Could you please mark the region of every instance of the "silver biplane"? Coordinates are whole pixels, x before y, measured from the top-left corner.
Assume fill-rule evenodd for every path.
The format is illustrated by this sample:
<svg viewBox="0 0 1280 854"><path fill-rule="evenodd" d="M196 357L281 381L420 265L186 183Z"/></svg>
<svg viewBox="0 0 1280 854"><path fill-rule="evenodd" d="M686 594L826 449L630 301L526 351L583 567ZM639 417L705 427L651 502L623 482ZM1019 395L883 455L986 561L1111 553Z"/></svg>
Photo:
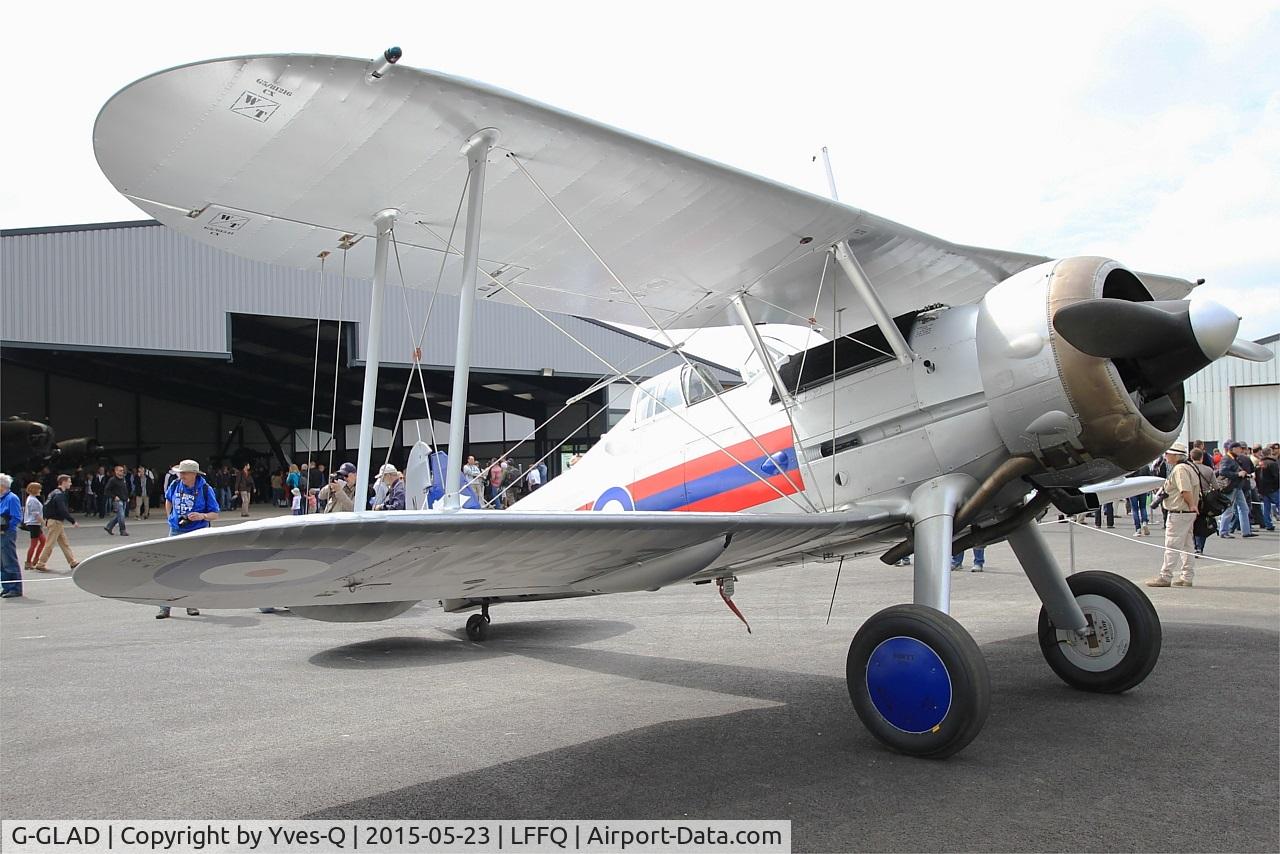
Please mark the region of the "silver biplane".
<svg viewBox="0 0 1280 854"><path fill-rule="evenodd" d="M119 191L171 229L247 258L314 271L329 252L374 273L356 494L367 496L383 296L392 252L407 283L461 294L444 498L431 510L351 513L258 521L110 550L81 563L74 580L100 597L152 604L231 609L285 603L301 616L332 621L381 621L429 599L470 615L469 637L484 640L491 606L714 582L730 606L734 580L751 571L874 551L889 563L914 554L912 602L879 611L857 630L846 659L848 688L857 714L879 740L907 754L942 758L962 748L982 729L989 707L989 672L974 640L949 613L951 555L960 549L1007 540L1041 601L1038 641L1051 668L1070 685L1093 692L1122 692L1143 682L1159 656L1162 629L1151 602L1130 581L1109 572L1062 573L1035 523L1049 505L1073 513L1152 488L1122 478L1168 448L1185 415L1182 380L1224 355L1264 359L1256 345L1235 339L1240 318L1222 306L1188 297L1193 282L1135 272L1105 257L1050 258L953 244L834 200L814 196L475 82L403 66L393 48L374 61L318 55L265 55L205 61L157 73L128 86L104 105L93 132L99 165ZM505 511L467 510L459 465L477 299L521 304L558 327L550 311L668 330L739 322L753 345L743 384L728 390L691 362L637 385L630 413L571 469ZM822 330L814 347L778 349L757 332L765 321ZM602 374L633 385L627 368L602 359Z"/></svg>

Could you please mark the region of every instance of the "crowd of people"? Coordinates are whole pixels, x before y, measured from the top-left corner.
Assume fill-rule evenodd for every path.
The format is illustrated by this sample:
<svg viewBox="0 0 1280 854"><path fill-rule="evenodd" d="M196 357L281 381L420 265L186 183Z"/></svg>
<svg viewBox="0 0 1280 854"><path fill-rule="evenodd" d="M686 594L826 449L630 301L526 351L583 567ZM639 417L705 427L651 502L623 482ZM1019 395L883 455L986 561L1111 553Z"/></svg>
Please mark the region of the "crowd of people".
<svg viewBox="0 0 1280 854"><path fill-rule="evenodd" d="M146 466L127 467L123 465L78 468L72 473L55 473L46 467L16 489L10 475L0 475L0 522L5 530L0 545L4 599L23 595L17 553L17 533L24 530L31 536L21 567L25 572L47 572L55 547L59 548L71 570L78 564L66 531L80 526L76 517L99 520L108 534L127 537L129 519L148 520L152 508L163 504L171 537L206 527L223 513L238 510L240 517L250 517L252 507L265 503L291 510L293 515L350 511L356 509L356 465L345 461L330 474L322 461L309 461L270 471L247 463L238 469L226 463L205 473L194 459L177 462L160 479ZM464 490L472 490L482 507L503 510L547 481L548 473L542 462L522 467L505 458L493 459L483 470L472 455L462 467ZM394 464L383 464L371 485L366 507L376 511L403 510L407 507L404 476ZM169 608L161 608L157 618L169 617ZM188 615L198 616L196 609L188 609Z"/></svg>
<svg viewBox="0 0 1280 854"><path fill-rule="evenodd" d="M1255 527L1275 532L1280 515L1280 442L1265 446L1230 440L1220 449L1207 450L1203 441L1195 441L1190 449L1177 442L1151 468L1151 473L1166 478L1155 494L1165 533L1165 549L1159 574L1145 582L1148 587L1193 587L1195 574L1194 559L1203 556L1210 536L1231 539L1238 530L1244 539L1258 536ZM1146 495L1128 499L1137 536L1150 535Z"/></svg>
<svg viewBox="0 0 1280 854"><path fill-rule="evenodd" d="M523 467L506 458L494 458L482 469L475 456L468 456L463 466L464 489L472 489L482 506L489 509L506 509L526 495L535 491L547 482L548 475L545 463L540 461ZM572 468L579 457L575 457L568 462Z"/></svg>

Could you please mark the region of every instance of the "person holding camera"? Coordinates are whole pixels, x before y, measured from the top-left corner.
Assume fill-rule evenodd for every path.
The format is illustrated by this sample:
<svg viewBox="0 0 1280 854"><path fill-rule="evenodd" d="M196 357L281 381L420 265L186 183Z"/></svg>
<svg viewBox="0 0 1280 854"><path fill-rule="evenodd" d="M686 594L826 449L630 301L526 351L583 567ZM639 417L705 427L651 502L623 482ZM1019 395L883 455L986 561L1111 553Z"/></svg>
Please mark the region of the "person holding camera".
<svg viewBox="0 0 1280 854"><path fill-rule="evenodd" d="M1147 587L1170 587L1193 588L1194 569L1193 560L1194 538L1194 526L1202 493L1199 471L1187 461L1187 447L1181 442L1173 444L1164 454L1169 474L1159 490L1163 494L1162 505L1169 513L1165 531L1165 551L1159 575L1144 582ZM1181 570L1179 578L1175 580L1172 573L1180 566Z"/></svg>
<svg viewBox="0 0 1280 854"><path fill-rule="evenodd" d="M188 459L180 462L177 467L177 478L170 484L165 497L165 506L170 529L169 536L178 536L209 527L211 522L218 518L220 509L213 487L206 480L196 461ZM155 619L167 619L170 615L170 608L162 605ZM187 608L186 613L190 616L199 616L199 609Z"/></svg>
<svg viewBox="0 0 1280 854"><path fill-rule="evenodd" d="M341 465L335 473L331 482L320 490L318 497L324 504L324 508L321 512L327 513L338 512L352 512L355 508L356 467L352 463L346 462Z"/></svg>

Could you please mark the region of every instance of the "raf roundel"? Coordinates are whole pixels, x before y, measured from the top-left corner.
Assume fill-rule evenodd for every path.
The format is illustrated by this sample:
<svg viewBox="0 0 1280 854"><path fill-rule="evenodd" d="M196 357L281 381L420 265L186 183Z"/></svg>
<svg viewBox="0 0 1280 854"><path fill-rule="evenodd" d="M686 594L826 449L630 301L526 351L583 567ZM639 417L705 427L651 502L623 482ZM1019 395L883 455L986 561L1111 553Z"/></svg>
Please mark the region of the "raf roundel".
<svg viewBox="0 0 1280 854"><path fill-rule="evenodd" d="M243 549L215 552L169 564L157 571L155 581L176 589L197 590L209 584L223 589L249 589L262 584L280 584L312 580L324 577L340 577L346 572L339 565L353 553L345 549L303 548L299 549Z"/></svg>
<svg viewBox="0 0 1280 854"><path fill-rule="evenodd" d="M595 511L618 512L635 510L635 505L631 495L628 490L622 487L611 487L603 492L591 508Z"/></svg>

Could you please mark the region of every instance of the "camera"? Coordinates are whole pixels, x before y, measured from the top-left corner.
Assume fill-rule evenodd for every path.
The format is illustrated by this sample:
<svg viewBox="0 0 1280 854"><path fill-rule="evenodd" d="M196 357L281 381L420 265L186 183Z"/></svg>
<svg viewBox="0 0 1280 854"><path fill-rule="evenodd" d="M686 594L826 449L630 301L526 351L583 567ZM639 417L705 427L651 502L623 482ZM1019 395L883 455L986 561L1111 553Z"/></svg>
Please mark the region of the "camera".
<svg viewBox="0 0 1280 854"><path fill-rule="evenodd" d="M191 521L188 515L184 514L178 517L178 523L179 527L189 525Z"/></svg>

